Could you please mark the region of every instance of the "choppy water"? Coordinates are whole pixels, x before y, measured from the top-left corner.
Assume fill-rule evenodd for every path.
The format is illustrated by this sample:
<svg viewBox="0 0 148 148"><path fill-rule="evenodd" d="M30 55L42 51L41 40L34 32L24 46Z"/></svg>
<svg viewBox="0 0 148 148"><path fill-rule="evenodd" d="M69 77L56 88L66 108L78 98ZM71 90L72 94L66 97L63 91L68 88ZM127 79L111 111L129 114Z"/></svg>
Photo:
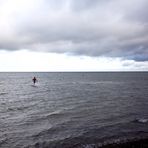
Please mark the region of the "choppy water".
<svg viewBox="0 0 148 148"><path fill-rule="evenodd" d="M119 142L127 139L139 137L140 138L148 136L148 73L144 72L120 73L111 73L106 73L0 73L0 147L5 148L35 147L66 148L89 148L101 145L101 144L111 142ZM34 76L38 77L38 82L36 86L32 86L32 77Z"/></svg>

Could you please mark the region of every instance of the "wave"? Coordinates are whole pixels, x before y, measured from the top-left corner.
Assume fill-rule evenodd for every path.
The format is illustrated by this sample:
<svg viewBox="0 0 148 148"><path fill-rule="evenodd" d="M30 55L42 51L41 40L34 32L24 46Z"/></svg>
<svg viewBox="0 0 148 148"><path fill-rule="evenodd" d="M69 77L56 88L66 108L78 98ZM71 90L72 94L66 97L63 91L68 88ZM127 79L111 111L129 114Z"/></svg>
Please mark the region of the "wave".
<svg viewBox="0 0 148 148"><path fill-rule="evenodd" d="M55 135L60 131L62 134L64 139L60 139L56 137L54 138L56 139L52 139L53 137L50 140L52 141L48 141L48 138L47 139L47 141L42 141L41 143L36 141L36 144L34 144L40 148L48 147L53 148L58 148L56 147L63 148L109 148L118 148L123 147L124 144L128 146L131 142L133 144L131 145L136 145L134 148L139 148L135 143L137 141L148 138L148 132L143 131L142 129L137 131L119 132L119 133L115 131L116 129L114 128L121 129L125 127L126 126L122 126L121 123L119 123L115 125L107 125L96 129L88 130L87 127L85 132L83 129L83 132L74 136L74 134L69 134L67 138L66 137L64 131L68 128L67 123L72 121L66 121L66 124L65 121L63 125L61 122L60 125L57 125L43 131L33 136L36 139L40 139L41 141L41 137L50 137L52 134L52 137L55 133ZM134 122L138 122L143 123L143 119L142 121L140 120L145 118L140 118L142 119L138 119L138 121L134 120ZM125 124L127 125L131 123L131 125L133 121L130 121ZM146 120L144 120L144 123L148 121ZM137 142L140 143L142 142Z"/></svg>
<svg viewBox="0 0 148 148"><path fill-rule="evenodd" d="M7 95L9 93L5 92L1 92L0 95L0 96L3 95Z"/></svg>
<svg viewBox="0 0 148 148"><path fill-rule="evenodd" d="M121 82L109 81L85 81L87 82L83 81L78 81L80 82L73 82L73 84L82 84L91 85L104 84L120 84L125 82Z"/></svg>
<svg viewBox="0 0 148 148"><path fill-rule="evenodd" d="M148 119L144 118L141 118L133 120L133 122L142 123L148 123Z"/></svg>
<svg viewBox="0 0 148 148"><path fill-rule="evenodd" d="M8 106L7 111L21 111L25 109L29 108L29 106L22 106L18 107L9 107Z"/></svg>
<svg viewBox="0 0 148 148"><path fill-rule="evenodd" d="M51 117L60 116L62 114L63 110L58 110L51 112L44 115L43 114L43 118L47 119Z"/></svg>
<svg viewBox="0 0 148 148"><path fill-rule="evenodd" d="M0 146L1 148L3 144L5 144L8 139L5 137L3 138L1 138L0 141Z"/></svg>

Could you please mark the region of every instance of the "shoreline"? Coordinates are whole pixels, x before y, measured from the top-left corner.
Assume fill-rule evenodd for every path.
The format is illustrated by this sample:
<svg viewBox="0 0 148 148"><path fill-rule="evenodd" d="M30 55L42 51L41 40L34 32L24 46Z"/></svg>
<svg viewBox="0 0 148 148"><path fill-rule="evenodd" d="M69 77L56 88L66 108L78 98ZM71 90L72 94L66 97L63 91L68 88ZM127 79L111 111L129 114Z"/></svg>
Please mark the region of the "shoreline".
<svg viewBox="0 0 148 148"><path fill-rule="evenodd" d="M49 147L51 148L55 148L59 147L64 148L148 148L148 137L144 137L146 138L138 138L120 141L115 141L111 143L107 142L102 143L104 142L93 143L93 141L91 145L91 143L85 144L83 142L83 144L77 141L78 140L70 141L63 141L57 142L55 141L47 143L45 142L41 143L37 142L35 145L26 147L24 148L31 148L29 147L36 148L41 148L39 147L45 148Z"/></svg>
<svg viewBox="0 0 148 148"><path fill-rule="evenodd" d="M104 145L103 145L97 148L148 148L148 138L143 138L145 139L135 139L123 142L117 143L112 143Z"/></svg>

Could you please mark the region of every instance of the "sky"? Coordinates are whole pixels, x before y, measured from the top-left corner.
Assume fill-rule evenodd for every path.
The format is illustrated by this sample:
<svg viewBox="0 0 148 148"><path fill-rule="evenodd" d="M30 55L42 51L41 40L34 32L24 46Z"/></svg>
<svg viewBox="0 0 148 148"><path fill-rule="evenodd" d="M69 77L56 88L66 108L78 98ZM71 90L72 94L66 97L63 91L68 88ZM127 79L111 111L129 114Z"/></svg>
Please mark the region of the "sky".
<svg viewBox="0 0 148 148"><path fill-rule="evenodd" d="M66 0L0 0L0 71L148 71L148 0Z"/></svg>

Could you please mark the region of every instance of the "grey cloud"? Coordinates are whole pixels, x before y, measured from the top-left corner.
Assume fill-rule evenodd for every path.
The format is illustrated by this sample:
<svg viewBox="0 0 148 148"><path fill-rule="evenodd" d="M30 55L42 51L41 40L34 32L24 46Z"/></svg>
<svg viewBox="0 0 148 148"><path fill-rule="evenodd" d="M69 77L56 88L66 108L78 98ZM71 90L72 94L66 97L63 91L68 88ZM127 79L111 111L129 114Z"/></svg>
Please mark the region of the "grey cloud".
<svg viewBox="0 0 148 148"><path fill-rule="evenodd" d="M92 0L94 1L90 0L79 0L79 2L72 0L71 3L71 5L70 5L72 9L72 10L77 11L82 11L87 10L92 8L97 7L98 3L99 3L99 4L103 2L102 0Z"/></svg>
<svg viewBox="0 0 148 148"><path fill-rule="evenodd" d="M32 6L33 7L27 9L27 11L19 9L16 13L10 13L8 18L4 19L4 16L0 14L0 19L2 17L4 24L7 24L5 29L3 30L4 25L0 26L0 49L10 50L18 50L25 49L37 51L74 54L75 55L100 56L115 57L119 57L128 59L132 59L138 61L148 61L148 45L147 40L148 38L147 9L148 2L145 0L131 0L130 2L127 0L124 1L120 0L109 0L111 1L103 0L82 0L78 1L72 0L36 0L34 2L36 7ZM13 19L8 23L10 17ZM7 35L5 32L6 29Z"/></svg>
<svg viewBox="0 0 148 148"><path fill-rule="evenodd" d="M143 0L140 2L139 0L139 3L135 4L137 3L134 4L133 2L133 7L130 7L128 11L127 12L126 18L130 21L134 21L140 23L140 22L143 23L147 23L148 21L148 16L147 18L148 11L147 7L148 9L148 1L147 0Z"/></svg>

